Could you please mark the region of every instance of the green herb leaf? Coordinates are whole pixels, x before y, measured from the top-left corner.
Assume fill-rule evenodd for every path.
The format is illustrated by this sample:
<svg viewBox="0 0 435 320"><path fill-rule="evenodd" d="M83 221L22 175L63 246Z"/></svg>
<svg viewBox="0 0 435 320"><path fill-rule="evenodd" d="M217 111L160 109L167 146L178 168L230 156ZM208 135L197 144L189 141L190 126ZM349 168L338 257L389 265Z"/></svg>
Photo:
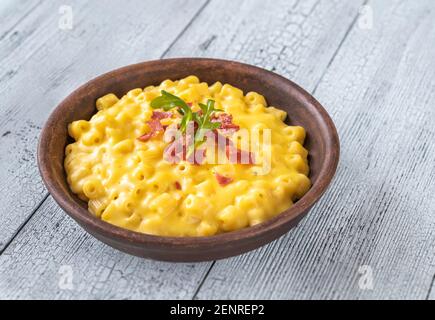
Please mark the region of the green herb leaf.
<svg viewBox="0 0 435 320"><path fill-rule="evenodd" d="M200 107L204 115L205 114L207 113L207 105L205 105L201 103L199 103L199 107Z"/></svg>
<svg viewBox="0 0 435 320"><path fill-rule="evenodd" d="M192 114L192 117L193 121L194 121L199 124L200 122L201 124L202 119L198 113L196 112Z"/></svg>
<svg viewBox="0 0 435 320"><path fill-rule="evenodd" d="M174 108L183 116L180 125L180 132L185 133L189 122L192 120L197 123L198 127L194 137L194 143L189 148L187 155L188 158L195 149L202 145L205 141L205 134L206 130L214 130L220 127L221 122L211 121L212 112L223 112L223 110L215 108L215 101L211 99L208 99L206 104L200 103L199 104L202 114L198 112L192 112L191 108L180 98L166 91L162 90L160 96L152 100L150 105L154 109L163 109L164 111L168 111Z"/></svg>
<svg viewBox="0 0 435 320"><path fill-rule="evenodd" d="M189 148L187 157L189 157L193 151L195 149L202 145L205 141L205 136L206 130L213 130L219 128L221 124L220 122L211 122L211 117L213 112L220 111L222 110L214 108L215 102L216 101L209 99L206 104L199 103L199 107L201 108L202 114L194 113L193 116L194 121L198 124L198 127L194 139L194 146Z"/></svg>
<svg viewBox="0 0 435 320"><path fill-rule="evenodd" d="M221 125L221 123L219 122L210 122L204 125L203 126L204 129L215 130L213 129L218 129Z"/></svg>
<svg viewBox="0 0 435 320"><path fill-rule="evenodd" d="M161 108L167 111L176 107L180 107L183 111L190 110L190 109L186 103L180 98L164 90L161 91L161 96L160 96L156 98L151 101L151 107L154 109Z"/></svg>
<svg viewBox="0 0 435 320"><path fill-rule="evenodd" d="M184 114L180 124L180 131L184 133L186 131L188 123L191 121L193 116L191 111L189 112Z"/></svg>
<svg viewBox="0 0 435 320"><path fill-rule="evenodd" d="M160 96L152 100L150 106L154 109L163 109L164 111L168 111L174 108L178 108L177 110L183 117L180 125L180 129L183 133L186 131L187 125L192 119L192 111L190 107L180 98L162 89Z"/></svg>

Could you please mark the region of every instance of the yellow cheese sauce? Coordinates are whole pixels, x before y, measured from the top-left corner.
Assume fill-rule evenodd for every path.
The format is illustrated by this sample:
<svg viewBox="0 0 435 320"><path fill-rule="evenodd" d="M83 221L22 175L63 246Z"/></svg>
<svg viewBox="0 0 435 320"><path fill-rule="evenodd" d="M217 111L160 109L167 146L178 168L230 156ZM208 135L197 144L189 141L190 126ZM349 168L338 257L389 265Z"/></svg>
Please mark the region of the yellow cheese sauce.
<svg viewBox="0 0 435 320"><path fill-rule="evenodd" d="M207 236L240 229L260 223L277 215L289 208L310 189L311 183L308 177L309 169L307 158L308 152L304 147L305 129L298 126L288 126L284 123L287 113L275 107L268 106L264 97L254 92L245 93L236 87L218 82L211 85L200 81L195 75L177 81L165 80L160 85L131 90L121 98L108 94L98 99L96 105L98 111L89 121L81 120L72 122L68 128L69 135L76 141L67 146L64 164L70 189L88 204L89 211L106 222L142 233L165 236ZM219 112L231 115L233 124L240 128L229 137L237 146L241 131L262 137L263 130L270 130L270 139L267 148L256 142L255 163L206 163L200 164L185 160L174 163L165 160L164 153L170 142L166 142L163 133L159 132L145 139L139 139L150 132L150 121L158 110L151 108L151 102L161 95L162 90L181 98L195 111L199 111L199 103L206 104L211 98ZM174 108L170 117L157 120L165 129L170 125L180 126L181 117ZM270 152L270 162L266 174L264 163L266 149ZM247 146L253 149L254 139ZM218 177L224 177L224 184Z"/></svg>

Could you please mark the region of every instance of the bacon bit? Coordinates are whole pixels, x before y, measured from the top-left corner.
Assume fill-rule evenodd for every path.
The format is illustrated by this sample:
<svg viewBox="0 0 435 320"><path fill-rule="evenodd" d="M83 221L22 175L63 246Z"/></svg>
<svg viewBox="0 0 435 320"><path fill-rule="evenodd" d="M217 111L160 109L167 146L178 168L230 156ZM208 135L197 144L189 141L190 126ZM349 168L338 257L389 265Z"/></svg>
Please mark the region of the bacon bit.
<svg viewBox="0 0 435 320"><path fill-rule="evenodd" d="M150 128L150 132L146 133L143 135L137 138L139 141L146 142L152 138L157 135L161 132L164 131L164 128L158 119L153 119L147 122Z"/></svg>
<svg viewBox="0 0 435 320"><path fill-rule="evenodd" d="M221 128L219 129L221 133L225 136L230 136L235 133L235 132L239 130L239 128L227 128L223 129Z"/></svg>
<svg viewBox="0 0 435 320"><path fill-rule="evenodd" d="M231 130L238 131L240 128L241 127L233 123L225 123L221 122L221 124L219 128L217 129L224 130Z"/></svg>
<svg viewBox="0 0 435 320"><path fill-rule="evenodd" d="M158 120L166 119L167 118L171 118L172 114L172 112L153 111L153 113L151 119Z"/></svg>
<svg viewBox="0 0 435 320"><path fill-rule="evenodd" d="M185 103L190 107L194 106L193 105L193 104L194 103L190 102Z"/></svg>
<svg viewBox="0 0 435 320"><path fill-rule="evenodd" d="M151 132L160 132L164 130L164 129L161 123L160 124L160 120L156 120L154 119L149 121L146 123L150 126Z"/></svg>
<svg viewBox="0 0 435 320"><path fill-rule="evenodd" d="M213 117L211 120L211 122L220 122L221 124L220 128L219 129L235 131L238 131L240 128L241 127L237 125L232 122L233 120L232 115L226 113L222 113L217 116L213 116Z"/></svg>
<svg viewBox="0 0 435 320"><path fill-rule="evenodd" d="M215 173L215 176L218 182L221 186L224 186L232 182L233 180L232 178L228 177L226 177L217 173Z"/></svg>
<svg viewBox="0 0 435 320"><path fill-rule="evenodd" d="M222 123L220 129L229 130L233 130L238 131L240 128L241 127L237 125L232 123L227 123L229 124Z"/></svg>
<svg viewBox="0 0 435 320"><path fill-rule="evenodd" d="M137 138L139 141L146 142L151 139L154 135L154 133L152 132L148 132L150 133L147 133Z"/></svg>
<svg viewBox="0 0 435 320"><path fill-rule="evenodd" d="M181 190L181 185L177 180L175 183L175 187L177 190Z"/></svg>

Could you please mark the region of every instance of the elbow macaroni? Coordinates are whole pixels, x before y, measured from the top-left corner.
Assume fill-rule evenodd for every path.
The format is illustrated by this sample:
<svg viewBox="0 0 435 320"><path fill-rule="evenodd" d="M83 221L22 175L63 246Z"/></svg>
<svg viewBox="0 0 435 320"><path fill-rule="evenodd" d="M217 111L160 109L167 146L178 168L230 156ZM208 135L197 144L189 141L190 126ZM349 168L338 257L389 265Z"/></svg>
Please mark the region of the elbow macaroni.
<svg viewBox="0 0 435 320"><path fill-rule="evenodd" d="M118 226L143 233L167 236L208 236L252 226L271 218L290 207L310 189L311 183L309 179L308 151L304 148L305 130L297 126L288 126L283 122L287 115L284 111L267 105L265 98L256 92L250 92L244 95L243 91L230 85L217 82L211 85L200 81L195 75L177 81L165 80L159 85L133 89L120 98L111 93L96 100L97 113L88 121L82 120L75 121L68 126L68 133L76 141L66 147L64 164L70 189L88 203L89 211L103 220ZM211 164L197 165L184 161L174 164L167 163L162 157L166 144L160 136L143 143L137 138L149 130L146 122L150 120L153 112L149 102L160 95L162 89L180 97L187 102L204 103L209 99L215 100L217 107L232 115L235 124L261 135L266 127L271 129L271 142L272 161L270 172L263 176L259 175L257 165L225 164L215 165ZM231 178L233 183L223 186L216 181L215 174ZM164 126L176 123L177 119L168 118L161 121Z"/></svg>

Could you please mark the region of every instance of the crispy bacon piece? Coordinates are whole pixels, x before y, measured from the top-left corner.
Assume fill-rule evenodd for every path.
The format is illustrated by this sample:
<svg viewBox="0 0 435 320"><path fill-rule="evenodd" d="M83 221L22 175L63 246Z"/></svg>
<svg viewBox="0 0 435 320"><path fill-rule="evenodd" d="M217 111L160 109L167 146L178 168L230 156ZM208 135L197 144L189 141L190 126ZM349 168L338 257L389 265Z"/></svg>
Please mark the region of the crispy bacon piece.
<svg viewBox="0 0 435 320"><path fill-rule="evenodd" d="M240 128L241 127L237 125L232 122L233 120L232 115L226 113L222 113L217 116L213 116L213 117L211 120L211 122L220 122L221 124L220 129L227 131L238 131Z"/></svg>
<svg viewBox="0 0 435 320"><path fill-rule="evenodd" d="M163 131L163 127L159 120L155 119L153 119L147 122L151 129L151 131L158 132L159 132Z"/></svg>
<svg viewBox="0 0 435 320"><path fill-rule="evenodd" d="M146 133L136 139L140 140L138 141L146 142L152 138L154 134L153 132L148 132L150 133Z"/></svg>
<svg viewBox="0 0 435 320"><path fill-rule="evenodd" d="M167 118L171 118L172 114L172 112L155 111L154 110L151 119L158 120L166 119Z"/></svg>
<svg viewBox="0 0 435 320"><path fill-rule="evenodd" d="M237 125L232 123L226 123L228 124L222 123L220 129L225 130L231 130L238 131L240 128L241 127Z"/></svg>
<svg viewBox="0 0 435 320"><path fill-rule="evenodd" d="M228 177L226 177L217 173L215 173L215 176L218 182L221 186L225 186L232 182L233 180L232 178Z"/></svg>
<svg viewBox="0 0 435 320"><path fill-rule="evenodd" d="M155 136L159 133L165 130L164 129L164 128L158 119L153 119L147 122L150 128L150 132L146 133L143 135L137 138L140 141L145 142L149 140Z"/></svg>
<svg viewBox="0 0 435 320"><path fill-rule="evenodd" d="M181 185L177 180L175 183L175 187L177 190L181 190Z"/></svg>

